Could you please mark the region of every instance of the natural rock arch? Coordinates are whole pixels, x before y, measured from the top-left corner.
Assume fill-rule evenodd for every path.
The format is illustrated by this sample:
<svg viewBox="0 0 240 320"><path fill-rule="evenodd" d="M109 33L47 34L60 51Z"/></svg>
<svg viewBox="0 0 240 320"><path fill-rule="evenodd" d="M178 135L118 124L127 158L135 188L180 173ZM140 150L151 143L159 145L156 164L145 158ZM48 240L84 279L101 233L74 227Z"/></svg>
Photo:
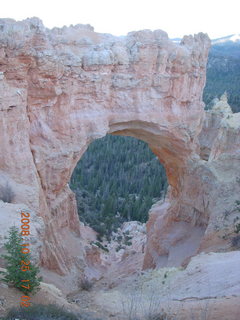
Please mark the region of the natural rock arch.
<svg viewBox="0 0 240 320"><path fill-rule="evenodd" d="M198 161L200 162L198 136L202 127L204 115L202 96L204 86L207 57L210 44L209 38L203 34L184 37L180 44L174 43L168 39L167 34L161 30L151 31L147 30L129 33L126 37L116 37L106 34L96 34L90 26L77 25L67 28L47 30L39 20L34 18L19 22L11 20L1 20L2 30L0 40L1 45L0 58L1 73L0 90L4 93L1 103L1 110L4 115L1 132L1 168L5 175L27 190L26 194L17 193L17 199L25 202L43 218L46 230L43 238L42 265L64 274L74 265L80 265L84 259L84 251L79 240L72 231L79 237L81 233L74 196L67 185L75 166L91 141L104 136L108 133L132 136L146 141L165 166L171 190L168 195L170 203L167 209L172 219L164 223L171 224L174 220L191 222L191 209L186 212L180 211L184 205L198 211L197 223L207 226L208 217L203 209L198 196L202 186L196 186L196 200L193 206L193 193L186 193L186 184L190 181ZM158 248L154 254L147 250L145 267L157 265L154 256L167 249ZM66 248L66 239L72 244ZM81 250L82 256L76 257Z"/></svg>

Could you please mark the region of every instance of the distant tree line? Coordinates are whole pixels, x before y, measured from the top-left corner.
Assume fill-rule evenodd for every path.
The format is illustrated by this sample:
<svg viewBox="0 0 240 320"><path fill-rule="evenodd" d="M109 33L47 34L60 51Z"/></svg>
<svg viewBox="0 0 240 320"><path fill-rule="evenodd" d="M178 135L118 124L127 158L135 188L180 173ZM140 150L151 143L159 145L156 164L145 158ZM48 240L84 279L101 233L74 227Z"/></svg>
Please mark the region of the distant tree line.
<svg viewBox="0 0 240 320"><path fill-rule="evenodd" d="M228 95L228 102L232 108L233 112L240 112L240 42L232 43L234 42L228 42L226 43L220 44L212 46L211 50L210 50L207 68L207 78L206 85L204 90L203 99L206 105L207 110L211 106L211 102L214 98L219 97L226 91Z"/></svg>
<svg viewBox="0 0 240 320"><path fill-rule="evenodd" d="M147 144L142 141L129 137L122 137L107 135L107 136L92 143L79 162L75 169L71 179L71 187L76 194L79 214L82 221L91 226L102 236L110 237L112 231L121 225L125 221L131 221L135 220L145 222L148 217L148 212L153 203L165 194L168 185L165 170L157 158L149 148Z"/></svg>

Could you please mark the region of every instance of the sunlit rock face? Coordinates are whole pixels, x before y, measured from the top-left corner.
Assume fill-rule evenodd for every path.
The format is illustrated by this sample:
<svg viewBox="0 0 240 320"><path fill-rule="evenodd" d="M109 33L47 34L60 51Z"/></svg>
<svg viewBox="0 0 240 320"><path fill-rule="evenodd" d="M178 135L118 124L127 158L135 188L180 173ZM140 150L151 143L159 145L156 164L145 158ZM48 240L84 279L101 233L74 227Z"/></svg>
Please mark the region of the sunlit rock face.
<svg viewBox="0 0 240 320"><path fill-rule="evenodd" d="M19 22L9 19L0 20L0 108L1 112L0 141L0 168L5 180L10 181L16 193L16 202L21 201L37 212L43 219L45 226L41 256L41 265L65 275L74 266L82 268L85 257L84 249L81 243L81 230L77 212L75 198L68 186L68 182L75 166L91 142L110 133L118 135L129 135L145 141L165 166L170 186L167 197L168 201L161 210L165 222L161 225L155 222L161 217L150 218L148 229L148 242L146 252L145 267L156 266L160 255L164 255L167 264L169 253L169 243L174 240L176 245L181 237L180 231L171 241L166 234L167 243L165 247L160 242L159 234L166 222L169 228L180 226L185 238L194 230L196 236L194 248L188 255L196 251L201 243L205 249L213 239L208 225L216 218L213 204L218 198L215 182L220 183L219 189L224 184L214 171L209 169L215 160L221 165L223 149L234 154L234 150L229 151L228 140L228 127L221 127L209 157L211 164L201 159L198 138L202 128L204 117L204 106L202 100L207 58L210 42L209 38L203 34L185 37L179 45L169 40L167 34L161 30L132 32L123 37L95 33L92 27L80 25L49 30L45 28L37 17ZM27 189L26 193L20 192L21 187ZM222 208L222 198L217 208ZM225 140L221 144L221 138L225 134Z"/></svg>

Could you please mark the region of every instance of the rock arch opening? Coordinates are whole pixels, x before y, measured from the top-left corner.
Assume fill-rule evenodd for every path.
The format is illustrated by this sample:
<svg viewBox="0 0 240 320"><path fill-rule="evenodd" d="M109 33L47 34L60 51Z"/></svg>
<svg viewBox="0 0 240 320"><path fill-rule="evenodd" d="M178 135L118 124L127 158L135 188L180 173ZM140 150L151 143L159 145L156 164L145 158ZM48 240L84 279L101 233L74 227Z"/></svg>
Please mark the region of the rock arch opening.
<svg viewBox="0 0 240 320"><path fill-rule="evenodd" d="M144 223L148 220L148 212L153 204L165 197L167 190L168 183L164 167L160 163L158 159L144 142L131 137L107 135L106 137L93 141L78 163L72 175L70 183L70 188L75 192L80 220L80 221L92 227L98 234L99 241L105 236L110 241L112 232L117 230L124 222L137 221Z"/></svg>
<svg viewBox="0 0 240 320"><path fill-rule="evenodd" d="M161 267L170 266L178 266L186 262L188 258L197 253L206 229L208 216L204 218L201 212L194 208L190 207L186 204L179 207L179 197L181 200L181 182L186 172L187 166L190 162L186 163L181 156L179 142L175 140L170 136L153 124L146 121L138 121L133 121L119 122L111 125L109 131L110 135L108 135L104 138L98 139L88 146L93 145L99 141L105 139L109 139L108 137L121 139L126 138L141 142L145 141L145 146L150 145L159 166L161 160L166 166L166 172L170 179L170 185L165 203L166 189L166 183L165 169L163 175L163 185L157 190L158 194L158 201L152 208L153 203L148 203L148 208L145 209L145 221L148 221L147 225L148 233L148 241L142 252L144 255L141 268ZM99 221L96 221L97 226L96 231L106 235L107 233L105 224L102 216ZM80 193L80 198L85 198L78 201L78 209L85 210L84 206L84 202L88 196L84 191ZM73 177L77 174L73 173L71 182L73 189L77 190L77 180ZM89 170L93 160L87 159L85 170ZM106 202L107 208L101 209L111 210L110 206L113 206L113 202L109 203L109 196ZM156 231L154 232L150 229L154 229L158 223L158 236L156 240ZM132 220L142 220L140 219L133 219L129 217L125 217L125 221ZM78 173L84 175L84 171L82 167ZM148 219L148 210L152 207L149 220ZM161 190L164 194L164 200L160 197ZM95 175L95 179L99 181L99 177ZM82 157L88 154L86 150ZM135 265L138 270L140 265ZM75 169L78 170L78 164ZM100 201L100 196L97 200ZM118 153L120 147L118 146Z"/></svg>
<svg viewBox="0 0 240 320"><path fill-rule="evenodd" d="M74 27L49 30L37 19L29 19L22 22L7 20L2 22L6 31L1 40L4 45L1 54L2 72L0 84L4 96L1 102L1 110L6 114L0 135L5 140L1 143L2 171L19 185L16 197L25 203L43 219L44 229L42 237L41 265L65 275L73 268L83 269L85 254L81 241L81 232L74 195L67 184L77 163L92 141L110 134L131 136L146 142L165 167L170 187L168 194L169 206L164 209L162 228L166 229L176 221L186 221L190 224L208 226L209 208L204 208L201 196L203 192L202 181L198 174L209 177L209 172L200 161L198 136L202 128L204 113L202 100L207 58L210 42L208 37L201 33L197 35L184 37L180 43L173 43L164 31L158 30L152 32L148 30L129 33L126 37L116 37L104 34L97 34L91 27L79 25ZM155 219L153 230L149 227L145 267L150 267L158 264L156 260L159 255L168 255L168 246L159 244L158 237L160 220ZM26 192L22 195L20 190L25 188ZM209 193L212 187L208 182ZM17 118L17 125L12 125ZM14 104L15 108L7 109Z"/></svg>

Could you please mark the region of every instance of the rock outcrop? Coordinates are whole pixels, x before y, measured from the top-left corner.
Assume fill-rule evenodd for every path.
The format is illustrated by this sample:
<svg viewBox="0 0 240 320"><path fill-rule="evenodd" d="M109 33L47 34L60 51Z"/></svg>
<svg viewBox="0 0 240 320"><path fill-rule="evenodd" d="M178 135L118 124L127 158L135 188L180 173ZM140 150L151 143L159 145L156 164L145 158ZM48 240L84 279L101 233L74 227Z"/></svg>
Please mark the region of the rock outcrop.
<svg viewBox="0 0 240 320"><path fill-rule="evenodd" d="M196 236L194 247L188 254L200 249L213 248L219 243L218 235L223 232L222 218L226 209L232 207L240 187L232 180L239 168L239 155L236 151L239 146L239 128L234 115L227 119L215 133L215 139L210 151L208 162L200 157L199 135L202 129L204 114L202 98L210 39L204 34L184 37L179 45L170 41L166 33L160 30L132 32L123 37L95 33L92 27L80 25L47 30L36 17L19 22L9 19L0 20L0 110L1 114L0 137L0 173L16 192L15 203L24 203L43 219L45 227L42 239L41 265L63 275L74 269L83 270L86 254L81 243L81 230L77 212L75 198L68 185L73 169L91 142L109 133L119 135L129 135L145 141L165 166L170 186L168 193L168 202L160 206L159 217L152 215L148 224L148 241L144 268L158 265L159 256L163 256L167 264L169 253L169 244L186 240L193 231ZM161 230L170 233L180 227L183 233L177 231L171 240L167 235L165 243L160 244ZM229 167L230 159L234 163Z"/></svg>
<svg viewBox="0 0 240 320"><path fill-rule="evenodd" d="M183 264L190 260L188 258L202 251L207 252L213 251L218 252L239 249L239 245L234 245L234 240L238 238L238 227L240 216L240 211L235 201L239 201L240 187L240 113L233 114L224 94L220 99L215 101L213 108L206 112L202 130L199 136L201 159L196 160L193 166L189 166L185 174L180 195L174 206L173 198L169 198L163 203L159 203L152 207L147 225L148 240L144 264L144 268L160 266L173 266Z"/></svg>
<svg viewBox="0 0 240 320"><path fill-rule="evenodd" d="M98 292L95 297L95 300L98 305L116 314L125 311L126 315L130 314L137 319L142 316L159 314L159 310L164 310L170 319L207 319L216 320L220 319L237 320L239 317L240 286L239 275L240 251L233 251L222 253L202 253L192 258L186 269L180 268L164 268L156 270L147 270L140 275L130 278L128 282L124 282L108 291L104 290Z"/></svg>

